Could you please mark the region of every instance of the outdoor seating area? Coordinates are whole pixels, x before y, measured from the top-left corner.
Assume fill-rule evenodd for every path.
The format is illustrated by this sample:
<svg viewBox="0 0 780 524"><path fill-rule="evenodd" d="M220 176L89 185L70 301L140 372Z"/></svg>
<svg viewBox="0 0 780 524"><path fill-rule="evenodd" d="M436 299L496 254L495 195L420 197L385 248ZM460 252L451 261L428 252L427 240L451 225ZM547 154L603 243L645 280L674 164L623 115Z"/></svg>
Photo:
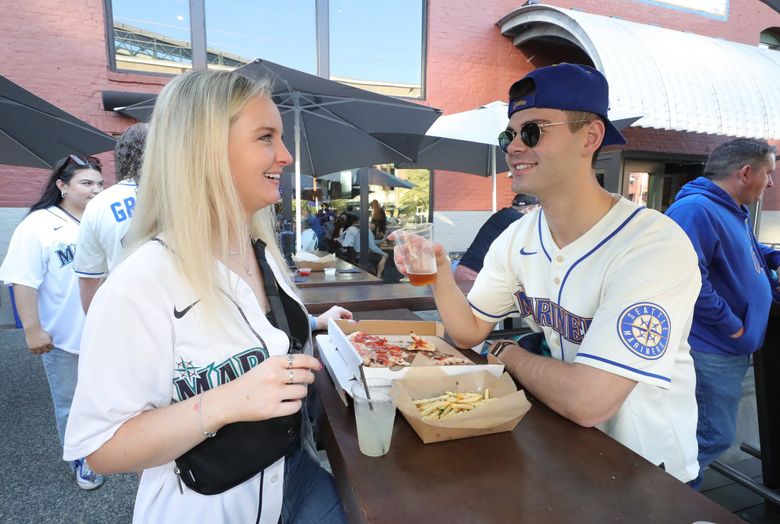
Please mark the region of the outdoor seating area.
<svg viewBox="0 0 780 524"><path fill-rule="evenodd" d="M0 20L0 315L0 347L6 366L0 417L8 441L0 449L0 470L10 480L0 494L0 522L14 522L417 523L780 523L780 189L775 186L780 149L780 0L606 0L602 2L421 0L254 3L41 0L18 5Z"/></svg>

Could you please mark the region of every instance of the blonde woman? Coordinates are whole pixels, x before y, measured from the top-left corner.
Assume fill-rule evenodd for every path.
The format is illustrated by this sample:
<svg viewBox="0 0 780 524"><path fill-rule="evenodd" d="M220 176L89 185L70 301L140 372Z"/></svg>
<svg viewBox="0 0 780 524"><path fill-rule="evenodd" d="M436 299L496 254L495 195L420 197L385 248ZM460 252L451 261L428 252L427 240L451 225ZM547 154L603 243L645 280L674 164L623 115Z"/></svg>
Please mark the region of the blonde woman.
<svg viewBox="0 0 780 524"><path fill-rule="evenodd" d="M143 470L135 505L134 522L198 521L203 522L343 522L344 514L331 477L315 462L307 405L307 388L322 365L311 356L310 323L289 282L280 251L273 240L273 204L279 199L279 174L292 160L282 141L282 119L270 96L269 84L232 73L200 71L175 77L158 96L147 142L135 216L129 232L129 254L99 290L90 309L84 331L82 364L71 419L66 438L65 457L86 455L95 470L105 474ZM340 307L315 320L316 327L323 327L326 316L352 316Z"/></svg>

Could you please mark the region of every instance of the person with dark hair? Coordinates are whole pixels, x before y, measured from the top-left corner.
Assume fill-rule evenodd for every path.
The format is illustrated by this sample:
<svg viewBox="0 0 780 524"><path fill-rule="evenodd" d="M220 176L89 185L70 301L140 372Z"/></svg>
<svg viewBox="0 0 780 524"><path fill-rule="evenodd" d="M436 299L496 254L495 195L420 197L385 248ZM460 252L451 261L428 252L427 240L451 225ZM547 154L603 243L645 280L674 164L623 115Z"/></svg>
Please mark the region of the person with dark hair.
<svg viewBox="0 0 780 524"><path fill-rule="evenodd" d="M370 202L371 210L371 223L375 225L376 233L377 238L381 239L385 237L387 226L387 216L384 209L375 198Z"/></svg>
<svg viewBox="0 0 780 524"><path fill-rule="evenodd" d="M472 347L488 337L498 321L517 316L544 340L537 345L513 340L497 340L489 350L530 393L553 410L583 427L596 427L684 483L697 476L695 375L687 339L700 282L695 253L685 233L667 216L609 193L598 182L592 160L603 145L621 145L627 142L608 118L609 89L606 77L594 67L563 63L533 70L509 88L508 127L499 133L498 144L506 155L514 192L535 195L541 206L513 223L493 242L468 296L464 297L451 272L451 263L441 245L433 245L438 270L431 289L449 337L460 347ZM405 250L396 244L396 266L405 270Z"/></svg>
<svg viewBox="0 0 780 524"><path fill-rule="evenodd" d="M454 274L456 281L473 281L483 266L485 257L491 244L508 226L538 206L538 200L532 196L518 193L513 199L510 207L504 208L491 215L479 230L473 241L455 268Z"/></svg>
<svg viewBox="0 0 780 524"><path fill-rule="evenodd" d="M708 466L733 443L736 435L736 417L742 393L742 380L748 368L750 357L763 343L773 296L777 297L771 270L780 265L780 252L758 242L751 227L748 207L761 199L765 189L773 186L772 177L776 167L776 148L763 141L751 139L735 139L722 144L713 150L706 163L703 176L683 186L666 214L681 226L688 235L697 253L703 286L696 302L689 340L696 373L696 394L698 405L698 460L701 469ZM691 485L698 489L702 480L701 473Z"/></svg>
<svg viewBox="0 0 780 524"><path fill-rule="evenodd" d="M81 307L77 280L72 269L80 220L88 202L102 190L103 181L100 160L72 154L56 164L40 198L31 208L29 213L14 231L6 257L0 267L0 280L13 287L16 304L24 329L26 345L32 353L41 355L52 398L59 439L62 444L76 385L81 335L84 321L84 313ZM103 483L103 478L93 473L82 457L69 463L79 487L86 490L95 489Z"/></svg>
<svg viewBox="0 0 780 524"><path fill-rule="evenodd" d="M86 313L97 289L107 275L121 259L122 242L134 213L137 187L140 177L148 125L144 123L138 123L128 128L117 141L115 148L115 172L117 183L100 194L87 206L80 226L74 265L74 271L79 278L80 298Z"/></svg>

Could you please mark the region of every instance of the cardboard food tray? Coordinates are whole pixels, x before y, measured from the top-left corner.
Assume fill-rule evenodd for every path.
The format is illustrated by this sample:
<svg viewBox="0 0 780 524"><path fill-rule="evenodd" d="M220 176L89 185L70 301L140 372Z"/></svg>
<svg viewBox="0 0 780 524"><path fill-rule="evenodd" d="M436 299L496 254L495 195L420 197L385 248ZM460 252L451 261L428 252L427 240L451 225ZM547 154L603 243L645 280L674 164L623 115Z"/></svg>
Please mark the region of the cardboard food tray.
<svg viewBox="0 0 780 524"><path fill-rule="evenodd" d="M512 430L525 415L531 406L522 390L518 391L512 378L506 373L498 377L484 371L453 376L448 375L438 368L420 367L409 370L404 378L394 382L392 393L397 407L424 443L430 443L497 433ZM446 391L483 393L486 388L490 388L490 393L496 400L450 418L438 421L423 420L413 400L439 396Z"/></svg>
<svg viewBox="0 0 780 524"><path fill-rule="evenodd" d="M431 342L442 352L468 359L469 358L443 340L444 330L443 324L431 321L399 321L365 320L358 322L328 319L328 334L353 376L359 376L359 369L363 361L346 336L357 331L387 337L389 342L398 342L403 347L410 343L409 332L413 331L418 335ZM427 367L441 369L446 375L456 375L480 371L487 371L499 377L505 368L493 355L488 355L488 364L437 366L425 356L424 352L420 352L409 367L388 368L380 367L363 367L366 377L397 379L404 377L409 369L417 367Z"/></svg>
<svg viewBox="0 0 780 524"><path fill-rule="evenodd" d="M293 261L298 268L309 268L313 271L322 271L326 268L332 267L336 267L336 259L335 254L330 254L325 251L316 251L309 254L316 256L318 260L307 260L300 258L296 255L293 255Z"/></svg>

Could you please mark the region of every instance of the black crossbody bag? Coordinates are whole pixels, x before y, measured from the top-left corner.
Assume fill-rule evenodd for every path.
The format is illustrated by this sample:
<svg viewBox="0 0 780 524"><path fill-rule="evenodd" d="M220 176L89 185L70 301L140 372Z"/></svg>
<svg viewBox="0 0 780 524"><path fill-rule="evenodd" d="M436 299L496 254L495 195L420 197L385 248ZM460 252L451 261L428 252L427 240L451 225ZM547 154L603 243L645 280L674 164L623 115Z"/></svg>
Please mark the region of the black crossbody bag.
<svg viewBox="0 0 780 524"><path fill-rule="evenodd" d="M207 439L176 459L175 471L181 481L189 488L203 495L215 495L228 490L248 480L292 451L299 445L301 421L301 411L292 415L254 422L237 422L222 426L215 436ZM298 353L302 351L309 333L308 319L299 304L285 293L280 293L273 273L265 258L265 244L258 240L252 245L263 276L265 291L271 307L269 319L275 326L287 333L291 341L289 353ZM262 342L260 335L254 330L237 302L229 297L255 336ZM304 342L293 337L293 333L304 333Z"/></svg>

